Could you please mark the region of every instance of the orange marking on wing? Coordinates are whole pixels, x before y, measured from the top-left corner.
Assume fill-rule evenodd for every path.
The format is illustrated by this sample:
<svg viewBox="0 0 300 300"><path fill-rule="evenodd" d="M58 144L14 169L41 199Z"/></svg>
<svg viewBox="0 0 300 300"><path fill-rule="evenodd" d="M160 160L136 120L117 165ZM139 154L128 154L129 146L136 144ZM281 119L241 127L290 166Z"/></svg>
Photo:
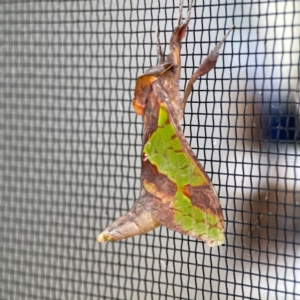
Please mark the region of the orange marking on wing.
<svg viewBox="0 0 300 300"><path fill-rule="evenodd" d="M183 186L182 191L183 194L190 199L191 198L190 185L185 185L187 186Z"/></svg>

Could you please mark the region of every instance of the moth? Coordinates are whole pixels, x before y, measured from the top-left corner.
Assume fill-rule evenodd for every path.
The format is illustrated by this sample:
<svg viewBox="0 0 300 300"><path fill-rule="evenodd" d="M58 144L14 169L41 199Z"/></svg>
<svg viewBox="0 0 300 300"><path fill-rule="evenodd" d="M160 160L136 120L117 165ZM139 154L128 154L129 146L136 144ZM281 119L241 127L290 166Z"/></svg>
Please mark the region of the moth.
<svg viewBox="0 0 300 300"><path fill-rule="evenodd" d="M179 85L181 66L180 56L181 52L181 44L186 34L193 4L193 0L190 3L186 19L182 22L183 0L181 0L178 24L171 37L169 55L165 58L159 39L159 35L157 30L159 64L151 68L137 78L133 102L133 107L136 113L143 117L144 125L143 132L144 140L142 154L141 187L139 199L135 202L131 210L116 220L96 238L100 242L121 240L148 232L161 225L180 233L188 235L205 242L209 246L221 245L225 238L222 209L216 192L208 176L187 142L180 125L186 103L196 79L210 71L216 64L220 49L233 27L228 32L209 54L189 80L183 99L180 95L180 89Z"/></svg>

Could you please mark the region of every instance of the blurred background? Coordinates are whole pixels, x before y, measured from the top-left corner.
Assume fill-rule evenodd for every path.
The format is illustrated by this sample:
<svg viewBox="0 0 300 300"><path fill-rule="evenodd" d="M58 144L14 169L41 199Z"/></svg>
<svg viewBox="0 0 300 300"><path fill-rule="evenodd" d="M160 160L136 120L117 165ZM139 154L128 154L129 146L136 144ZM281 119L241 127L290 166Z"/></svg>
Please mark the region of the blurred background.
<svg viewBox="0 0 300 300"><path fill-rule="evenodd" d="M0 3L0 206L1 253L0 258L0 299L295 299L300 298L300 160L299 87L300 1L194 1L188 33L182 47L182 93L191 75L208 53L232 25L236 26L223 47L215 69L195 83L193 92L186 107L183 125L184 133L215 186L223 207L227 237L224 246L211 248L196 240L161 227L145 235L114 243L98 244L96 236L115 219L128 210L139 196L142 141L142 119L133 112L131 102L137 76L157 63L156 28L160 29L160 41L168 54L168 43L178 18L180 1L4 1ZM185 1L184 17L189 4Z"/></svg>

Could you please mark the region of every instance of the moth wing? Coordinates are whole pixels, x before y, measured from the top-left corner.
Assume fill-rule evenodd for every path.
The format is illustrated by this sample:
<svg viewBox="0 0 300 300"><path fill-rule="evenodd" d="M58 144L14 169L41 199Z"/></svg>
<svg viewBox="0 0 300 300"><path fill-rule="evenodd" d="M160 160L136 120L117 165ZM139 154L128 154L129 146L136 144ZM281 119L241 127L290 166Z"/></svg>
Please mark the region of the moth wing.
<svg viewBox="0 0 300 300"><path fill-rule="evenodd" d="M224 231L224 224L221 206L218 197L210 180L204 169L201 165L190 147L177 121L172 118L172 110L168 107L166 103L160 105L157 130L151 136L145 144L143 153L147 160L144 164L142 172L143 190L141 201L145 207L160 224L170 229L181 233L186 234L203 241L211 246L219 245L223 243L225 238ZM157 170L156 176L149 176L149 170Z"/></svg>

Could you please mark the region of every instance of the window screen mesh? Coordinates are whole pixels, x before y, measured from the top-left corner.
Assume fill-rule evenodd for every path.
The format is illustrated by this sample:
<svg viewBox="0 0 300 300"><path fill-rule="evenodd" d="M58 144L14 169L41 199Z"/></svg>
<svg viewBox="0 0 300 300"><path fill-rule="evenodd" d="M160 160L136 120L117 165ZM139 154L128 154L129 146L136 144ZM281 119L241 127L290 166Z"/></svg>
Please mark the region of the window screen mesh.
<svg viewBox="0 0 300 300"><path fill-rule="evenodd" d="M299 94L299 56L300 6L298 1L195 1L188 32L182 48L182 92L192 72L233 23L237 27L226 41L215 69L197 81L186 108L183 127L186 136L197 156L204 166L220 197L226 222L226 244L220 247L210 248L195 240L161 227L145 235L114 243L98 244L95 237L116 218L127 211L139 195L142 140L142 118L135 115L131 106L136 77L157 63L155 30L159 27L163 47L167 45L179 13L179 1L2 1L0 5L0 73L1 97L0 164L1 168L0 205L1 249L0 264L0 299L300 299L300 223Z"/></svg>

